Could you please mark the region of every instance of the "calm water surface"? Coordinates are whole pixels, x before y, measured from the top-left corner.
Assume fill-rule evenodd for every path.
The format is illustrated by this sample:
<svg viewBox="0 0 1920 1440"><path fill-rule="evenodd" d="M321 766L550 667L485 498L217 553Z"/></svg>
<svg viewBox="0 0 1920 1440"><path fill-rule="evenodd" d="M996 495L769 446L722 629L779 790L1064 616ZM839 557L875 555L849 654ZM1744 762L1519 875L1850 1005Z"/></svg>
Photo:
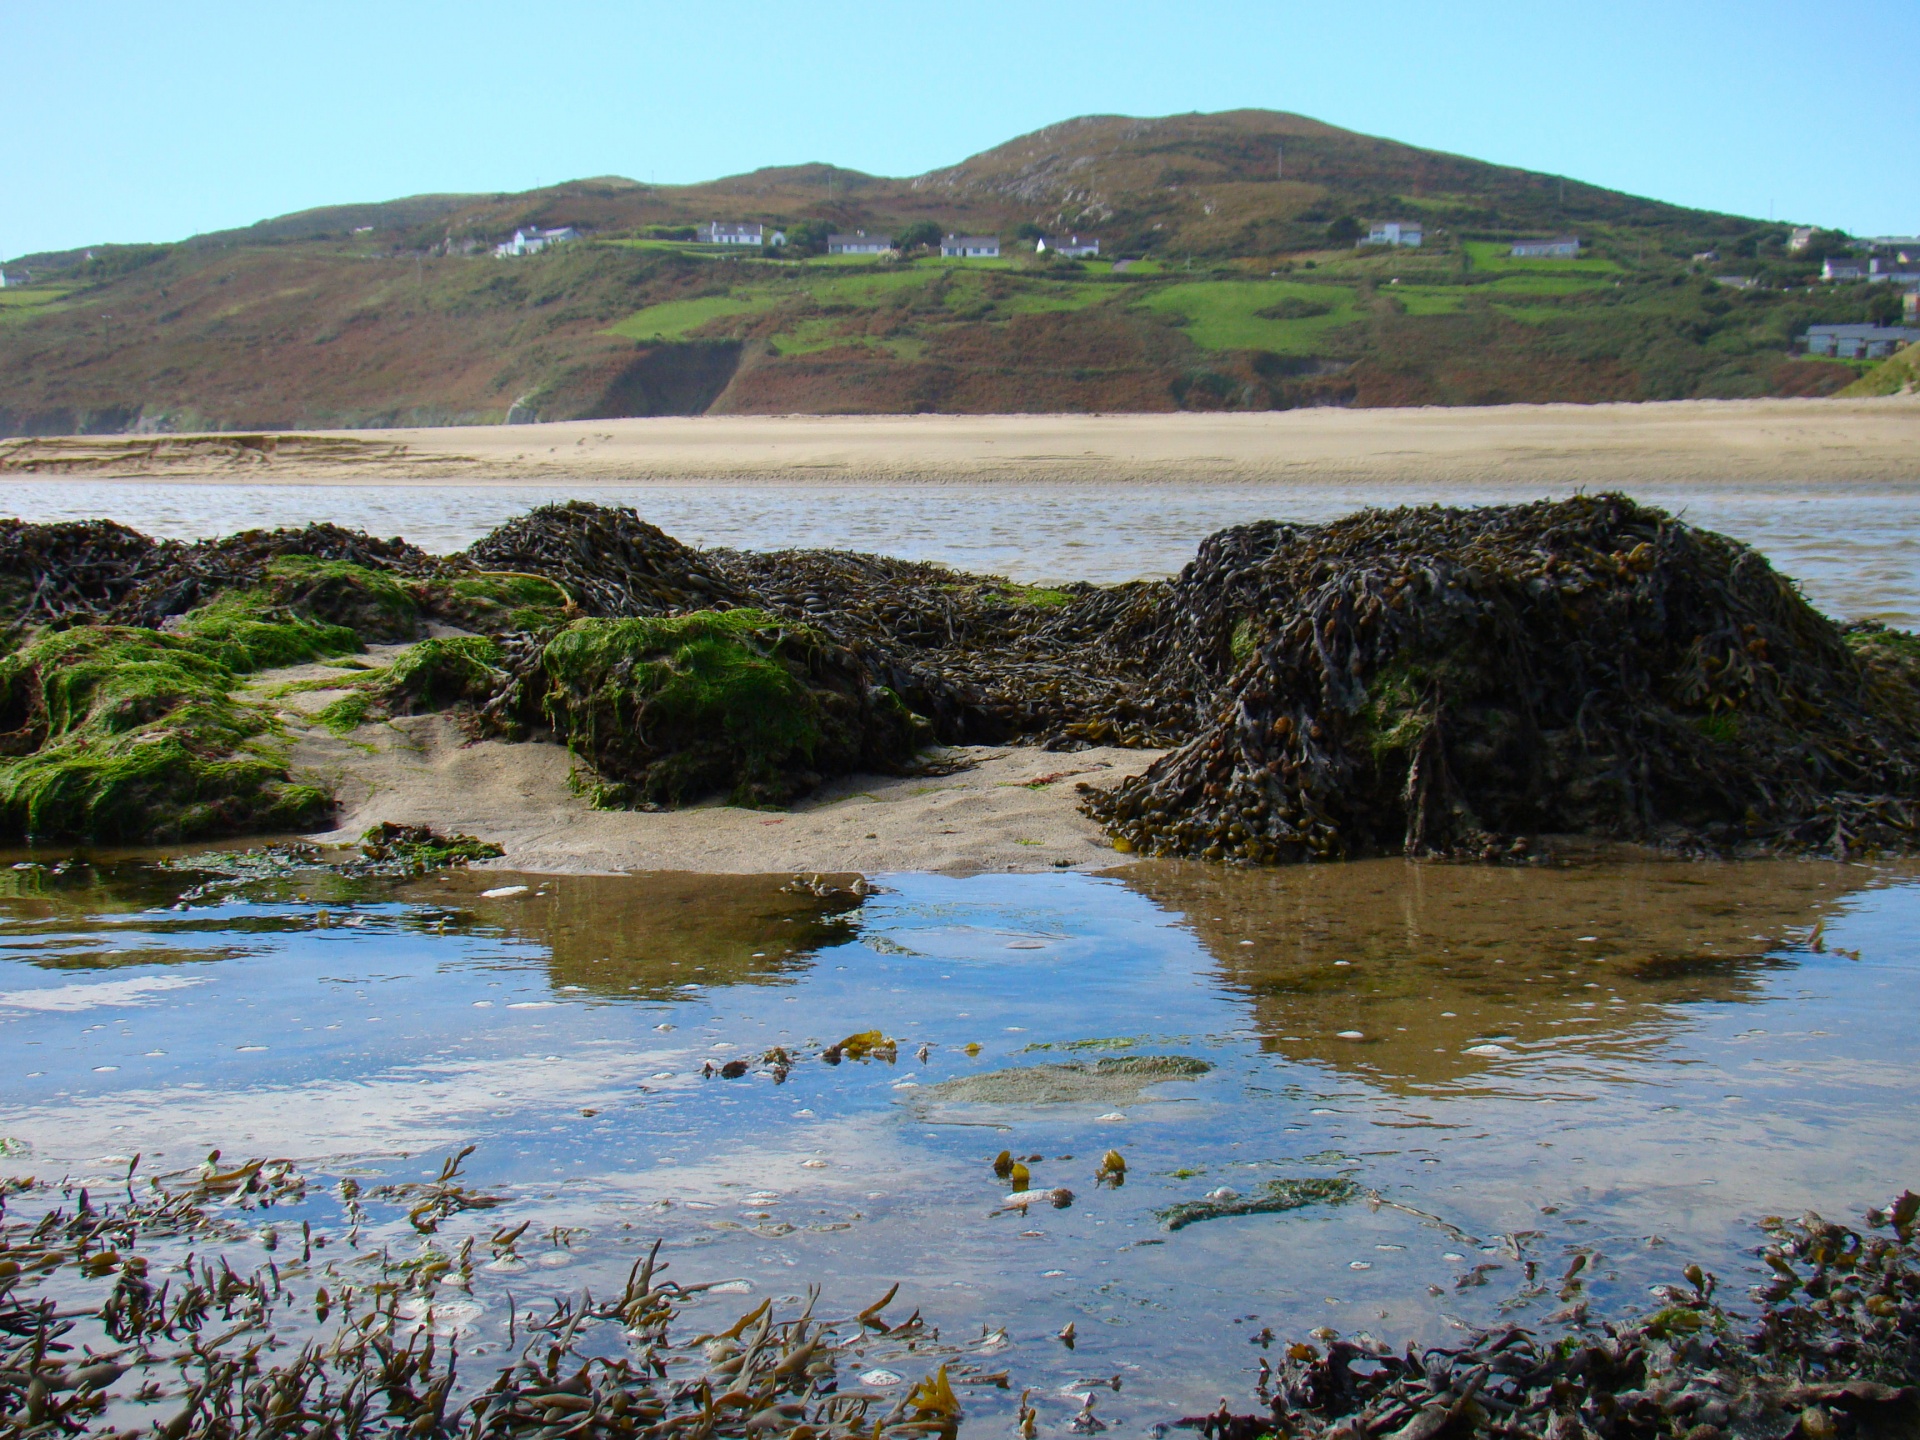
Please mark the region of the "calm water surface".
<svg viewBox="0 0 1920 1440"><path fill-rule="evenodd" d="M1261 1327L1294 1337L1322 1324L1393 1340L1554 1311L1570 1255L1591 1250L1597 1311L1639 1308L1691 1258L1736 1281L1752 1273L1755 1219L1810 1207L1846 1217L1920 1180L1920 1030L1912 1000L1920 957L1920 869L1829 864L1645 864L1513 870L1377 863L1258 874L1155 863L1104 876L883 876L879 895L794 893L781 877L520 877L521 895L483 897L517 878L493 873L393 885L320 876L241 883L132 861L0 873L0 1169L89 1180L190 1166L207 1154L296 1157L324 1185L283 1218L339 1233L336 1178L417 1180L470 1144L469 1177L509 1205L449 1224L442 1242L532 1220L520 1258L485 1269L462 1321L467 1345L498 1347L509 1307L560 1290L617 1291L637 1248L663 1236L678 1279L733 1282L692 1309L723 1324L748 1305L823 1285L826 1311L848 1314L892 1284L950 1339L1006 1326L980 1362L1010 1370L1014 1390L968 1393L969 1414L992 1422L1029 1385L1056 1430L1090 1393L1121 1432L1249 1394ZM1367 504L1514 499L1517 488L1154 486L289 487L65 481L13 485L6 506L32 520L108 515L180 539L328 518L451 551L514 513L573 493L624 504L696 545L856 547L1030 579L1116 580L1176 571L1207 532L1255 517L1323 521ZM1639 495L1758 545L1830 612L1920 628L1920 489L1824 486L1819 493L1667 487ZM949 1082L1020 1066L1182 1056L1211 1067L1189 1081L1033 1090L1020 1103L981 1103ZM1156 1212L1224 1187L1250 1195L1271 1179L1340 1176L1380 1198L1166 1229ZM1030 1157L1036 1186L1070 1186L1070 1209L1008 1210L988 1160L1002 1148ZM873 1027L900 1040L895 1062L821 1063L822 1045ZM705 1078L702 1069L779 1046L801 1055L788 1077ZM368 1235L398 1252L420 1243L391 1206ZM1128 1158L1124 1187L1096 1187L1093 1170L1109 1147ZM1071 1319L1077 1350L1052 1338Z"/></svg>
<svg viewBox="0 0 1920 1440"><path fill-rule="evenodd" d="M510 1204L448 1224L443 1242L532 1219L521 1260L484 1273L463 1323L469 1344L499 1344L509 1293L616 1292L639 1246L662 1236L677 1279L737 1282L693 1308L724 1323L747 1305L823 1286L825 1311L846 1314L901 1280L900 1316L917 1307L950 1338L1004 1325L1013 1391L970 1395L969 1415L990 1418L1034 1385L1050 1429L1064 1424L1095 1377L1105 1419L1127 1432L1249 1392L1260 1326L1295 1336L1322 1324L1392 1340L1553 1311L1570 1254L1594 1250L1596 1310L1655 1306L1647 1290L1696 1258L1735 1283L1752 1274L1755 1218L1809 1207L1846 1217L1920 1179L1920 1026L1912 1003L1920 960L1920 869L1816 863L1611 865L1547 870L1369 863L1262 874L1153 862L1110 875L884 876L878 895L794 893L780 877L454 877L397 884L310 877L242 883L105 861L95 868L0 870L0 1168L103 1182L139 1151L148 1171L190 1166L206 1154L295 1156L315 1177L420 1178L470 1143L469 1177ZM1195 1079L984 1103L943 1084L992 1071L1127 1056L1186 1056L1212 1067ZM1155 1212L1214 1190L1310 1176L1345 1176L1382 1198L1166 1229ZM1071 1208L1007 1211L988 1162L1002 1148L1030 1157L1036 1186L1071 1186ZM820 1046L872 1027L899 1039L898 1060L822 1064ZM788 1077L704 1078L703 1067L780 1045L801 1055ZM281 1218L337 1228L331 1189ZM1115 1147L1129 1160L1124 1187L1096 1187L1098 1157ZM420 1242L388 1217L393 1247ZM1073 1319L1076 1351L1051 1338Z"/></svg>
<svg viewBox="0 0 1920 1440"><path fill-rule="evenodd" d="M9 484L6 510L33 521L109 516L158 536L197 539L255 526L330 520L408 539L436 553L462 548L499 523L536 505L576 496L634 506L643 516L689 544L745 548L832 547L925 559L1025 581L1084 579L1100 583L1176 573L1208 533L1253 519L1323 522L1371 504L1494 503L1569 493L1565 487L1372 485L1042 484L949 484L897 486L745 484L685 485L474 486L412 485L352 486L113 482L62 479ZM1822 607L1843 618L1875 618L1907 628L1920 627L1920 486L1690 487L1667 484L1632 487L1634 495L1760 547Z"/></svg>

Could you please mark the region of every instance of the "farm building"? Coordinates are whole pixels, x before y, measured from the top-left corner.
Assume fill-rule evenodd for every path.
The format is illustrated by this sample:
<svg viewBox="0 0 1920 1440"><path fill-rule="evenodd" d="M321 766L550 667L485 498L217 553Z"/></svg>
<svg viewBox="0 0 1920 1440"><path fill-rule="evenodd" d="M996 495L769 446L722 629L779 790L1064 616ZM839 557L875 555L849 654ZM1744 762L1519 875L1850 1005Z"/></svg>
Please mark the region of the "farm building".
<svg viewBox="0 0 1920 1440"><path fill-rule="evenodd" d="M849 233L835 233L828 237L828 254L881 254L893 248L893 237L883 234L870 235L862 229Z"/></svg>
<svg viewBox="0 0 1920 1440"><path fill-rule="evenodd" d="M1803 338L1808 355L1827 356L1843 359L1880 359L1907 345L1920 342L1920 328L1879 326L1868 324L1811 325Z"/></svg>
<svg viewBox="0 0 1920 1440"><path fill-rule="evenodd" d="M1422 246L1424 238L1422 226L1416 222L1397 221L1375 223L1364 240L1356 242L1361 245L1370 245L1415 248Z"/></svg>
<svg viewBox="0 0 1920 1440"><path fill-rule="evenodd" d="M1534 239L1517 241L1512 244L1511 256L1516 258L1572 259L1579 256L1580 242L1577 236L1564 236L1551 239Z"/></svg>

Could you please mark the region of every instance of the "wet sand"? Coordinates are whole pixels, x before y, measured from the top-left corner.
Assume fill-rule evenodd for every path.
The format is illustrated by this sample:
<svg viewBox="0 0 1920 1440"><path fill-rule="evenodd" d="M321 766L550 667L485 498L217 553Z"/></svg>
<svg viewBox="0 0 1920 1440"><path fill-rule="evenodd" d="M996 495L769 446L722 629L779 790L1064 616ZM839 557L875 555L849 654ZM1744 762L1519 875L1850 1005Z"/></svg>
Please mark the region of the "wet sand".
<svg viewBox="0 0 1920 1440"><path fill-rule="evenodd" d="M1854 400L1777 400L1139 415L665 417L514 426L428 428L314 433L24 438L0 441L0 474L231 480L251 474L279 482L376 483L401 479L468 485L536 480L613 481L765 480L879 483L1004 480L1037 481L1458 482L1622 486L1654 482L1805 483L1920 479L1920 396Z"/></svg>
<svg viewBox="0 0 1920 1440"><path fill-rule="evenodd" d="M860 775L833 780L786 812L766 812L713 803L654 813L595 810L569 784L572 756L556 743L467 742L447 714L401 717L336 737L305 718L347 691L322 689L283 696L279 703L295 737L291 758L296 778L324 783L338 796L337 827L315 839L345 842L381 821L430 825L441 832L469 834L502 845L507 853L492 867L539 873L694 871L710 874L825 873L908 871L959 874L1105 869L1124 861L1097 825L1078 810L1077 783L1110 784L1146 768L1159 752L1102 748L1063 753L1027 746L969 747L945 753L973 763L949 775L896 776ZM341 673L317 665L265 672L250 687L259 695L285 682ZM377 663L403 647L372 647Z"/></svg>

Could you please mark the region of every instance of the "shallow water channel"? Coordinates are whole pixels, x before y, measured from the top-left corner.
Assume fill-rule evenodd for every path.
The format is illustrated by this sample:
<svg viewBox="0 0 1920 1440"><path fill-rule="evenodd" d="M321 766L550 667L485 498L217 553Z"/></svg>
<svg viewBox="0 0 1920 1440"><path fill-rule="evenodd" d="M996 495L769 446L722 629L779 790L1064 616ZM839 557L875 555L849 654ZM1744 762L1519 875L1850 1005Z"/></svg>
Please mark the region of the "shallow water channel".
<svg viewBox="0 0 1920 1440"><path fill-rule="evenodd" d="M819 547L861 550L1033 582L1084 580L1100 584L1177 574L1206 536L1222 528L1262 519L1321 524L1368 506L1510 503L1567 496L1577 487L1550 484L1133 482L1118 484L980 482L895 485L818 483L286 484L61 479L10 481L8 511L32 522L110 517L158 537L193 541L256 526L297 526L319 517L406 539L438 554L464 548L499 524L538 505L575 498L634 507L640 515L690 545L762 550ZM1908 482L1785 485L1659 482L1625 487L1634 497L1758 547L1819 606L1834 616L1920 629L1915 563L1920 560L1920 484Z"/></svg>
<svg viewBox="0 0 1920 1440"><path fill-rule="evenodd" d="M1442 1341L1509 1315L1537 1325L1568 1302L1561 1277L1583 1251L1595 1315L1658 1308L1648 1289L1698 1259L1737 1289L1754 1272L1755 1219L1811 1207L1845 1219L1920 1180L1919 1025L1920 868L1818 863L1640 863L1504 869L1378 862L1263 873L1149 862L1104 875L879 876L877 894L756 876L515 877L491 871L392 883L313 875L237 881L127 859L53 869L0 868L0 1172L91 1180L186 1168L206 1155L295 1157L316 1184L275 1223L338 1233L337 1179L416 1180L471 1143L466 1178L509 1203L447 1222L436 1244L532 1220L527 1239L442 1317L467 1346L498 1351L508 1315L558 1292L610 1294L656 1236L680 1280L732 1282L690 1304L697 1329L820 1285L822 1313L851 1314L899 1280L896 1318L914 1310L1011 1381L962 1397L989 1429L1033 1386L1046 1430L1059 1431L1090 1392L1105 1422L1125 1432L1249 1395L1262 1329L1293 1338L1318 1327ZM1167 1228L1157 1212L1219 1190L1342 1176L1376 1197ZM1002 1148L1028 1160L1035 1188L1071 1188L1070 1207L1009 1208L989 1161ZM822 1062L823 1045L876 1027L899 1041L896 1060ZM1157 1084L1107 1060L1187 1056L1206 1071ZM790 1074L702 1075L778 1045L796 1054ZM372 1234L398 1251L421 1243L391 1208ZM1124 1185L1095 1185L1107 1149L1126 1156ZM968 1082L1016 1067L1065 1066L1006 1081Z"/></svg>

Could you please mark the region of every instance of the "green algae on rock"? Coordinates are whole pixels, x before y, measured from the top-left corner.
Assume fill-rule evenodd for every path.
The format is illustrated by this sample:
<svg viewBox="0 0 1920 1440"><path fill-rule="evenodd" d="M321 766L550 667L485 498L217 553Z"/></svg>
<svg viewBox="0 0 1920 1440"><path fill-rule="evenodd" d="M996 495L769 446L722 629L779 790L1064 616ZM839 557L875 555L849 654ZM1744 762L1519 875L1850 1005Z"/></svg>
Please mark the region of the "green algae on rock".
<svg viewBox="0 0 1920 1440"><path fill-rule="evenodd" d="M419 601L413 591L389 573L349 561L289 553L273 560L265 568L262 584L272 603L302 617L348 629L363 641L392 642L414 639L423 631Z"/></svg>
<svg viewBox="0 0 1920 1440"><path fill-rule="evenodd" d="M426 582L421 587L425 607L443 621L477 633L495 634L513 631L542 632L556 629L581 613L561 583L541 576L516 572L474 572Z"/></svg>
<svg viewBox="0 0 1920 1440"><path fill-rule="evenodd" d="M128 568L115 587L115 604L81 608L76 611L101 619L156 626L233 589L273 589L279 603L293 605L314 618L360 629L368 639L403 639L419 632L406 618L411 596L397 591L396 577L418 581L440 572L446 563L398 539L383 540L327 522L296 529L252 530L188 545L171 542L156 544ZM352 566L348 572L331 569L336 563Z"/></svg>
<svg viewBox="0 0 1920 1440"><path fill-rule="evenodd" d="M463 834L443 835L427 826L383 822L366 830L360 838L359 847L366 860L386 865L403 867L407 873L417 874L502 856L505 852L500 845Z"/></svg>
<svg viewBox="0 0 1920 1440"><path fill-rule="evenodd" d="M79 626L41 634L0 661L0 838L170 842L212 835L310 828L331 814L332 798L319 787L294 783L288 772L275 719L265 709L235 698L238 679L194 638L133 627Z"/></svg>
<svg viewBox="0 0 1920 1440"><path fill-rule="evenodd" d="M453 558L323 524L180 547L102 523L0 529L0 595L18 635L30 623L138 619L196 640L230 672L342 652L368 640L417 638L430 617L489 633L429 640L322 713L321 724L343 731L372 716L456 707L470 734L519 739L549 726L571 745L598 805L684 804L717 793L754 806L790 803L829 774L900 768L922 743L1170 746L1147 773L1084 802L1121 851L1274 864L1385 853L1517 859L1554 834L1649 844L1680 853L1915 850L1920 837L1920 638L1821 617L1756 551L1615 495L1515 506L1367 511L1324 526L1246 525L1212 535L1177 581L1037 589L912 561L829 551L698 552L624 510L576 502L533 510Z"/></svg>
<svg viewBox="0 0 1920 1440"><path fill-rule="evenodd" d="M419 643L397 657L384 672L376 672L364 682L373 698L390 714L407 714L441 710L463 701L478 703L489 699L507 678L501 667L501 646L489 636L438 636Z"/></svg>
<svg viewBox="0 0 1920 1440"><path fill-rule="evenodd" d="M412 593L389 575L351 563L289 554L267 563L258 586L226 590L186 614L166 620L164 628L202 641L201 649L229 669L239 673L351 654L365 649L364 642L411 639L421 627L419 607Z"/></svg>
<svg viewBox="0 0 1920 1440"><path fill-rule="evenodd" d="M574 621L545 647L540 662L549 684L544 703L547 716L572 749L599 777L592 790L596 803L610 807L647 803L683 803L717 791L749 807L784 804L814 788L826 774L898 768L931 740L926 727L890 690L871 685L857 656L819 631L752 608L665 617Z"/></svg>
<svg viewBox="0 0 1920 1440"><path fill-rule="evenodd" d="M230 591L168 624L168 631L194 639L197 650L237 674L353 654L364 648L358 636L349 628L317 621L280 607L263 591Z"/></svg>

